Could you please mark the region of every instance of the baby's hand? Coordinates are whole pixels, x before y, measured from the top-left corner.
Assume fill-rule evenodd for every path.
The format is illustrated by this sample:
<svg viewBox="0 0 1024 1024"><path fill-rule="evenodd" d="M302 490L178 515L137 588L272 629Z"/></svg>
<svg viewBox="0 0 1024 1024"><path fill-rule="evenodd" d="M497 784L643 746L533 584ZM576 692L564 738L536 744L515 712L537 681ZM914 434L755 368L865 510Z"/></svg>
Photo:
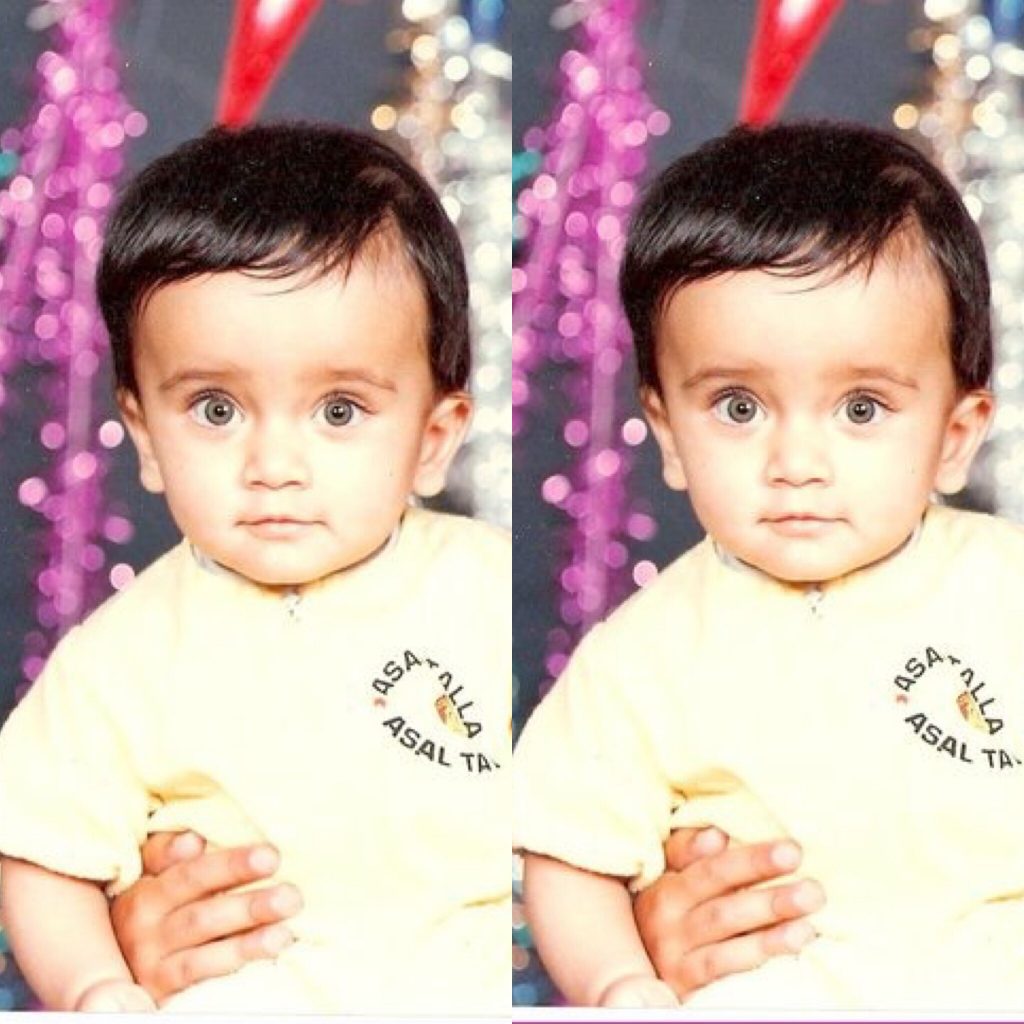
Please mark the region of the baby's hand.
<svg viewBox="0 0 1024 1024"><path fill-rule="evenodd" d="M121 1012L141 1012L156 1011L156 1005L144 988L130 981L122 979L109 979L92 985L80 996L74 1008L75 1011L116 1013Z"/></svg>
<svg viewBox="0 0 1024 1024"><path fill-rule="evenodd" d="M680 1005L679 1001L671 987L657 978L647 975L627 975L608 986L601 994L598 1005L605 1008L676 1007Z"/></svg>

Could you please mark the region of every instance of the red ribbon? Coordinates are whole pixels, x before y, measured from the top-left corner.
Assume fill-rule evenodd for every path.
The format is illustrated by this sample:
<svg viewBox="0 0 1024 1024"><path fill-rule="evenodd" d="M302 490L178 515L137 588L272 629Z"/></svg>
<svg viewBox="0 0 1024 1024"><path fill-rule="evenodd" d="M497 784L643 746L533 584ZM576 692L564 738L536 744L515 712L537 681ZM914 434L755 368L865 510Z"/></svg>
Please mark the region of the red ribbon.
<svg viewBox="0 0 1024 1024"><path fill-rule="evenodd" d="M755 125L767 124L778 115L798 77L806 66L814 50L823 38L832 19L844 0L760 0L754 35L748 56L747 71L742 93L739 118L742 122Z"/></svg>
<svg viewBox="0 0 1024 1024"><path fill-rule="evenodd" d="M273 83L320 5L321 0L237 0L233 27L218 101L216 121L232 128L243 125L253 117L267 96Z"/></svg>

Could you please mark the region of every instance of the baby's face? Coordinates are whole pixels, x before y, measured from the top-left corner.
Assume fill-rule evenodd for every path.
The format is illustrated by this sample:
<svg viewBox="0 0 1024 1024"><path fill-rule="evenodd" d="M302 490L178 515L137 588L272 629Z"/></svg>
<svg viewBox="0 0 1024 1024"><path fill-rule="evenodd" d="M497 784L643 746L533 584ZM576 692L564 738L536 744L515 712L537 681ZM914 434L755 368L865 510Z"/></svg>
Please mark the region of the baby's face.
<svg viewBox="0 0 1024 1024"><path fill-rule="evenodd" d="M759 270L724 275L680 288L669 303L659 327L657 356L664 398L648 394L644 400L663 454L667 483L690 493L696 515L706 530L733 555L780 579L793 582L824 582L883 558L911 535L934 489L951 493L961 488L991 413L991 398L983 391L958 396L948 345L948 306L939 274L912 257L902 261L883 254L868 277L859 271L840 278L778 276Z"/></svg>
<svg viewBox="0 0 1024 1024"><path fill-rule="evenodd" d="M380 549L399 520L411 493L436 493L468 422L470 401L464 394L436 398L426 348L427 309L418 281L397 259L357 259L348 277L270 279L233 271L164 285L153 294L139 316L135 337L135 362L141 400L122 394L122 409L140 455L144 487L165 494L178 527L204 554L255 581L271 585L300 585L356 563Z"/></svg>

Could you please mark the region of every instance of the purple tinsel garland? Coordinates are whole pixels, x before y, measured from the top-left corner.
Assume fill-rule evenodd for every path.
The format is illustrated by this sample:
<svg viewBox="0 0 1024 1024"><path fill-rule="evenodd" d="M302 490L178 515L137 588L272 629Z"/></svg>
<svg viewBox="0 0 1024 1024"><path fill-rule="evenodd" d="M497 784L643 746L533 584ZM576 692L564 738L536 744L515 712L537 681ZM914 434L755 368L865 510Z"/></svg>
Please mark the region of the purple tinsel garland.
<svg viewBox="0 0 1024 1024"><path fill-rule="evenodd" d="M654 107L644 90L641 53L633 34L641 0L607 0L593 4L583 20L581 45L562 57L563 94L550 126L526 133L525 145L544 154L541 171L517 203L528 255L514 273L513 405L515 434L522 436L529 407L542 399L532 393L530 374L550 359L567 365L567 408L563 431L567 469L544 480L542 497L571 518L567 561L558 569L560 627L551 631L545 667L551 677L559 672L577 638L627 592L631 584L646 581L650 563L629 566L628 539L648 539L655 529L649 516L630 512L625 486L631 463L631 449L647 436L643 423L635 418L622 424L619 404L622 376L631 356L628 328L619 307L616 282L628 221L647 162L646 142L669 129L668 115Z"/></svg>
<svg viewBox="0 0 1024 1024"><path fill-rule="evenodd" d="M104 540L121 542L129 538L132 525L121 517L105 515L102 484L106 468L106 450L121 442L124 433L115 422L98 423L97 387L107 341L94 298L94 280L105 218L114 197L114 183L122 169L125 138L143 134L147 120L128 105L121 91L112 34L114 0L65 0L54 30L56 43L37 60L40 95L28 126L0 134L0 149L18 155L18 169L0 196L0 243L4 244L0 273L0 372L7 381L23 362L38 368L43 404L38 434L49 469L20 483L19 499L43 516L45 563L35 577L37 628L26 637L23 667L27 681L35 679L52 644L126 574L122 565L105 574ZM13 399L0 378L0 403Z"/></svg>

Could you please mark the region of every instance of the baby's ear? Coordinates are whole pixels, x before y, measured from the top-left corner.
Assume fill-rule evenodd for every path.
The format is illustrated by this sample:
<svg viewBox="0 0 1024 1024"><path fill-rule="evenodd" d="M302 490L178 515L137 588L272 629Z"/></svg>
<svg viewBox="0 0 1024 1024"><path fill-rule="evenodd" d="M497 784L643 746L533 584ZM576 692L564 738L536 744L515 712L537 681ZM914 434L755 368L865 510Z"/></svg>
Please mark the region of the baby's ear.
<svg viewBox="0 0 1024 1024"><path fill-rule="evenodd" d="M934 489L944 494L954 494L966 486L971 465L987 433L995 408L994 396L987 390L978 389L969 392L959 399L948 419L938 466L935 474Z"/></svg>
<svg viewBox="0 0 1024 1024"><path fill-rule="evenodd" d="M123 388L117 390L117 402L128 432L137 450L140 464L140 478L143 488L152 493L162 493L165 489L158 461L156 457L140 400L135 394Z"/></svg>
<svg viewBox="0 0 1024 1024"><path fill-rule="evenodd" d="M652 387L643 387L639 396L653 434L661 452L664 478L666 484L673 490L684 491L687 487L685 473L662 399Z"/></svg>
<svg viewBox="0 0 1024 1024"><path fill-rule="evenodd" d="M441 398L431 412L423 431L419 458L413 484L413 491L422 498L438 494L444 488L450 465L465 437L471 421L473 408L472 398L466 392L452 392Z"/></svg>

